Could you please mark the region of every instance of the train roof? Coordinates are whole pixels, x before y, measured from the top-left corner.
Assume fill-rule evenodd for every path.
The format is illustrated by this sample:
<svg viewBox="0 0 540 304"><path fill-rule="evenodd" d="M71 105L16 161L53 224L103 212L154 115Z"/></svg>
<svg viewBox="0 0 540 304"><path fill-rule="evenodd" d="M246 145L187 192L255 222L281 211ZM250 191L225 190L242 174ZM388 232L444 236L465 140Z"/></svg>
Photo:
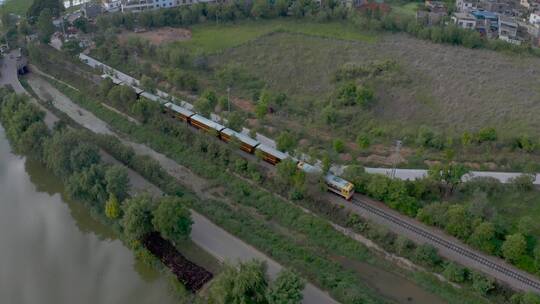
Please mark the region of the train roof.
<svg viewBox="0 0 540 304"><path fill-rule="evenodd" d="M260 144L257 148L258 149L277 158L281 160L285 159L290 156L289 155L273 148L269 146L264 144Z"/></svg>
<svg viewBox="0 0 540 304"><path fill-rule="evenodd" d="M145 91L140 88L133 86L131 86L133 90L134 90L137 95L141 95L143 93L145 93L143 92Z"/></svg>
<svg viewBox="0 0 540 304"><path fill-rule="evenodd" d="M321 173L322 171L321 169L317 167L304 162L299 162L298 166L305 172L309 174L310 173Z"/></svg>
<svg viewBox="0 0 540 304"><path fill-rule="evenodd" d="M259 143L259 142L245 135L228 128L224 129L221 132L229 136L233 136L237 138L243 143L248 145L252 147L256 147Z"/></svg>
<svg viewBox="0 0 540 304"><path fill-rule="evenodd" d="M330 173L328 173L325 177L326 182L340 188L346 188L352 184L344 179Z"/></svg>
<svg viewBox="0 0 540 304"><path fill-rule="evenodd" d="M103 74L102 76L101 74L101 78L106 79L108 78L112 80L113 84L118 85L122 84L123 82L123 81L113 76L107 74Z"/></svg>
<svg viewBox="0 0 540 304"><path fill-rule="evenodd" d="M162 99L158 96L153 94L146 91L145 91L141 93L141 96L146 98L150 100L155 102L164 103L163 99Z"/></svg>
<svg viewBox="0 0 540 304"><path fill-rule="evenodd" d="M195 113L189 110L179 106L170 102L168 102L163 105L168 108L169 108L174 111L183 115L183 116L190 117L194 115Z"/></svg>
<svg viewBox="0 0 540 304"><path fill-rule="evenodd" d="M226 128L222 125L204 117L198 114L196 114L190 118L192 119L190 120L194 120L203 124L217 131L220 131Z"/></svg>

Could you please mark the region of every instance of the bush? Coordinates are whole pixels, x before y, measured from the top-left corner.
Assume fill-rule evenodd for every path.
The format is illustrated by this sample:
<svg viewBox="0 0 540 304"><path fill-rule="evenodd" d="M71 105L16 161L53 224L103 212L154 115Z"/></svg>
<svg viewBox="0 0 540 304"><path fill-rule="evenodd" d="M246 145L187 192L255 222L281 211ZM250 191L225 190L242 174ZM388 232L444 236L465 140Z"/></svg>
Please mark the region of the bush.
<svg viewBox="0 0 540 304"><path fill-rule="evenodd" d="M414 255L414 259L418 262L422 264L430 267L434 267L440 264L441 263L441 259L437 252L437 249L431 245L426 243L424 243L416 248Z"/></svg>
<svg viewBox="0 0 540 304"><path fill-rule="evenodd" d="M534 189L534 182L536 178L537 177L533 174L522 174L518 176L511 179L510 182L515 188L516 190L521 191L530 191Z"/></svg>
<svg viewBox="0 0 540 304"><path fill-rule="evenodd" d="M483 143L481 142L496 141L497 139L497 133L495 129L493 128L488 127L480 130L477 134L477 138L478 142Z"/></svg>
<svg viewBox="0 0 540 304"><path fill-rule="evenodd" d="M463 283L467 278L467 273L466 269L452 262L448 262L445 266L443 272L444 277L450 281L452 282L459 283Z"/></svg>
<svg viewBox="0 0 540 304"><path fill-rule="evenodd" d="M340 139L335 139L333 142L333 148L335 152L339 153L343 153L345 150L345 146L344 142Z"/></svg>

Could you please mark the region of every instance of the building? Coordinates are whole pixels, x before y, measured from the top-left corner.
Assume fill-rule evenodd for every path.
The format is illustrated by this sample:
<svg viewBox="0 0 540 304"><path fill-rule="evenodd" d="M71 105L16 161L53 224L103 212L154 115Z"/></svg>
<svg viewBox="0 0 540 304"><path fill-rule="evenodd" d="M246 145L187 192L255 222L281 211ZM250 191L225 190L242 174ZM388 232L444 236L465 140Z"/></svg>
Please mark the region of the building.
<svg viewBox="0 0 540 304"><path fill-rule="evenodd" d="M473 11L470 13L475 19L476 23L475 29L482 35L489 38L496 38L498 35L498 16L496 13L489 11Z"/></svg>
<svg viewBox="0 0 540 304"><path fill-rule="evenodd" d="M499 0L480 0L478 4L478 9L481 9L486 11L493 12L503 15L507 15L511 14L512 10L512 6L507 2L506 2Z"/></svg>
<svg viewBox="0 0 540 304"><path fill-rule="evenodd" d="M122 0L121 7L121 11L126 12L126 11L137 12L148 10L166 8L171 8L184 5L189 5L203 2L207 3L208 2L212 2L215 0Z"/></svg>
<svg viewBox="0 0 540 304"><path fill-rule="evenodd" d="M122 1L120 0L103 0L102 2L102 6L105 12L117 12L121 10Z"/></svg>
<svg viewBox="0 0 540 304"><path fill-rule="evenodd" d="M87 2L83 4L82 5L80 10L83 16L89 19L95 19L95 18L103 13L103 10L101 4L93 2Z"/></svg>
<svg viewBox="0 0 540 304"><path fill-rule="evenodd" d="M444 2L438 1L432 1L428 0L426 1L425 2L425 6L428 11L434 13L438 14L442 14L446 15L448 12L447 6Z"/></svg>
<svg viewBox="0 0 540 304"><path fill-rule="evenodd" d="M498 34L499 38L504 37L511 39L513 39L517 38L518 30L518 24L515 18L510 17L500 16L498 20Z"/></svg>
<svg viewBox="0 0 540 304"><path fill-rule="evenodd" d="M529 23L533 25L540 25L540 13L539 11L535 11L529 15Z"/></svg>
<svg viewBox="0 0 540 304"><path fill-rule="evenodd" d="M463 12L457 12L453 14L451 18L454 23L459 27L465 29L471 29L471 30L476 28L476 18L469 13Z"/></svg>
<svg viewBox="0 0 540 304"><path fill-rule="evenodd" d="M459 12L467 13L472 11L477 9L477 3L476 1L468 0L456 0L456 10Z"/></svg>

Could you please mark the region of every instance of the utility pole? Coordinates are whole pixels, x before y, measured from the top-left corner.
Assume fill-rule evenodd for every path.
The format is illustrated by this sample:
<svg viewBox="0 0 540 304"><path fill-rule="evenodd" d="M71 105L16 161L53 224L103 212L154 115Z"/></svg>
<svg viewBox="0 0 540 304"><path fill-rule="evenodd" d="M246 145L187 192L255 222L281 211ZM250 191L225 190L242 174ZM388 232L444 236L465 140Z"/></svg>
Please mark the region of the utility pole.
<svg viewBox="0 0 540 304"><path fill-rule="evenodd" d="M393 163L393 167L391 173L391 178L395 178L397 168L397 158L394 158ZM401 146L402 146L402 142L401 140L397 140L396 142L395 151L397 155L399 155Z"/></svg>
<svg viewBox="0 0 540 304"><path fill-rule="evenodd" d="M228 97L227 95L228 106L228 110L229 114L231 112L230 101L230 92L231 88L229 87L227 87L227 91Z"/></svg>

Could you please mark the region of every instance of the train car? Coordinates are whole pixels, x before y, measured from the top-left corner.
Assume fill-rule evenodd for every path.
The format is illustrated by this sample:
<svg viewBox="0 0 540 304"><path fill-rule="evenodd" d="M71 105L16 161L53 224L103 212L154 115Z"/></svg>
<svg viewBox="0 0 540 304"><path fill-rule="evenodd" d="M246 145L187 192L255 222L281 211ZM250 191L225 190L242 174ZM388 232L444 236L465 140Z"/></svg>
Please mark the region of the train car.
<svg viewBox="0 0 540 304"><path fill-rule="evenodd" d="M137 96L137 98L141 96L141 94L145 93L143 92L145 91L140 88L133 86L130 87L133 89Z"/></svg>
<svg viewBox="0 0 540 304"><path fill-rule="evenodd" d="M354 193L354 185L351 183L341 178L330 173L328 173L325 177L325 182L328 186L328 190L337 194L343 197L347 200L351 200L352 197Z"/></svg>
<svg viewBox="0 0 540 304"><path fill-rule="evenodd" d="M151 101L158 102L158 103L163 104L167 103L167 101L163 99L158 96L153 94L146 91L145 91L141 93L140 96L145 98Z"/></svg>
<svg viewBox="0 0 540 304"><path fill-rule="evenodd" d="M219 132L226 128L222 125L206 118L198 114L194 114L196 115L191 116L189 122L190 124L196 128L204 131L209 133L216 132L216 136L219 136Z"/></svg>
<svg viewBox="0 0 540 304"><path fill-rule="evenodd" d="M119 79L108 74L105 74L101 75L101 78L104 79L111 79L112 83L115 85L120 85L124 83L123 81Z"/></svg>
<svg viewBox="0 0 540 304"><path fill-rule="evenodd" d="M262 154L263 160L273 165L277 164L288 157L290 157L288 155L264 144L261 144L256 147L256 150L261 152Z"/></svg>
<svg viewBox="0 0 540 304"><path fill-rule="evenodd" d="M341 178L330 173L327 173L324 179L329 191L337 194L350 201L354 193L354 185L351 183ZM297 167L307 173L320 173L323 171L319 168L311 165L301 161L297 163Z"/></svg>
<svg viewBox="0 0 540 304"><path fill-rule="evenodd" d="M230 142L233 138L233 137L237 138L240 142L240 149L248 153L253 154L255 150L255 149L260 143L257 141L243 134L237 132L228 128L226 128L221 131L220 132L220 137L223 141L228 142Z"/></svg>
<svg viewBox="0 0 540 304"><path fill-rule="evenodd" d="M188 123L190 122L190 118L196 114L182 107L176 105L170 102L168 102L164 104L164 105L166 112L172 117Z"/></svg>

